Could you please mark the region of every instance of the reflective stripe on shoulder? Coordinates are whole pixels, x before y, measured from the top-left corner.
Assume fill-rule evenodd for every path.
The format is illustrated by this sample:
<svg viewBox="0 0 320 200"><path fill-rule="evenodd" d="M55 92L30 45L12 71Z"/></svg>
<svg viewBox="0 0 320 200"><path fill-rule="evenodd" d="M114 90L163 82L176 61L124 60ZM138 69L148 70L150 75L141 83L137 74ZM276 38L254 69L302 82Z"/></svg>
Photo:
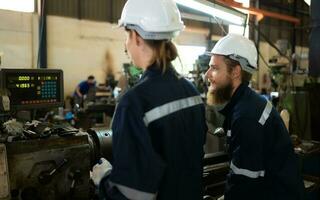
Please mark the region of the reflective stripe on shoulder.
<svg viewBox="0 0 320 200"><path fill-rule="evenodd" d="M109 182L110 186L113 187L117 187L120 192L127 198L133 200L155 200L157 195L152 193L149 193L134 189L129 187L114 183L110 181Z"/></svg>
<svg viewBox="0 0 320 200"><path fill-rule="evenodd" d="M264 170L258 171L252 171L247 169L243 169L239 168L233 164L232 160L230 166L231 170L235 173L233 174L241 175L251 178L255 178L264 177L265 173L265 171Z"/></svg>
<svg viewBox="0 0 320 200"><path fill-rule="evenodd" d="M269 117L272 110L272 105L268 100L267 103L259 120L259 123L262 125L264 125Z"/></svg>
<svg viewBox="0 0 320 200"><path fill-rule="evenodd" d="M180 110L191 107L197 105L202 104L203 102L200 96L192 96L194 97L190 97L173 101L157 107L145 113L145 115L143 119L146 126L147 126L152 122L156 120L166 116Z"/></svg>

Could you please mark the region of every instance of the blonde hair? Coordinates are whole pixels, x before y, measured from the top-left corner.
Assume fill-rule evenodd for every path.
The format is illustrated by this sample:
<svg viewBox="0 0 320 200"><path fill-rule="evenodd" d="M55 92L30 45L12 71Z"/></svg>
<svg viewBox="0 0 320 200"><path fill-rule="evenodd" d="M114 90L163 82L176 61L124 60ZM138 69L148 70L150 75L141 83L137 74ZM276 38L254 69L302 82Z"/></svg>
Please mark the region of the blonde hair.
<svg viewBox="0 0 320 200"><path fill-rule="evenodd" d="M154 48L155 53L153 58L154 62L156 62L158 66L161 66L163 74L167 69L167 64L171 62L177 58L178 56L178 52L176 47L173 43L172 41L162 40L145 40L146 44L152 48L153 50Z"/></svg>

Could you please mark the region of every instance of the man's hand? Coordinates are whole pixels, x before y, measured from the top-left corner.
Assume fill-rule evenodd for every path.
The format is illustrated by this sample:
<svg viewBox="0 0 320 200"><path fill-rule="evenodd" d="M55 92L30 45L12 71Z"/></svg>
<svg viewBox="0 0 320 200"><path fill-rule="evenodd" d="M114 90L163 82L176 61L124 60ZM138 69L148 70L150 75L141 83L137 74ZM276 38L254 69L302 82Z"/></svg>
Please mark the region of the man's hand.
<svg viewBox="0 0 320 200"><path fill-rule="evenodd" d="M96 164L93 168L91 173L90 171L90 176L92 180L96 186L99 186L100 182L102 179L104 177L110 174L111 170L112 170L112 166L105 158L101 158L98 164Z"/></svg>

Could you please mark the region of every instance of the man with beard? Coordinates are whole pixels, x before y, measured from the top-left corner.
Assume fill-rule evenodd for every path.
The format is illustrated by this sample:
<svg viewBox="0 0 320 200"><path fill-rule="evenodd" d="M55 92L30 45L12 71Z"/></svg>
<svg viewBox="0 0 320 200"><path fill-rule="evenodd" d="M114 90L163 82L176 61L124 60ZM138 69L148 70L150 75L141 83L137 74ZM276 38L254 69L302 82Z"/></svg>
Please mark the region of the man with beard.
<svg viewBox="0 0 320 200"><path fill-rule="evenodd" d="M248 39L242 36L230 34L220 39L209 54L212 56L206 76L210 83L210 91L215 97L215 101L220 104L227 103L219 112L225 116L223 127L227 135L228 152L230 156L230 169L227 179L226 188L224 196L225 200L245 199L274 200L298 200L303 199L303 186L302 179L299 172L297 159L288 133L285 126L278 113L266 99L256 93L248 87L252 74L257 68L257 51L254 44Z"/></svg>

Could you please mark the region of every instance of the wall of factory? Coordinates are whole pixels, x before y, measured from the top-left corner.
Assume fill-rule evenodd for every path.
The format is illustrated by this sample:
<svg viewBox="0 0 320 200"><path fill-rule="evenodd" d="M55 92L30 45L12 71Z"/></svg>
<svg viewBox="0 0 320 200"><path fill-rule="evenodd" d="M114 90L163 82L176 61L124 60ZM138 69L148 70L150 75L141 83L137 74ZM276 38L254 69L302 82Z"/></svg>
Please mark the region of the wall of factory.
<svg viewBox="0 0 320 200"><path fill-rule="evenodd" d="M106 22L99 22L52 16L49 16L47 21L48 43L48 68L60 68L64 70L65 84L65 94L71 94L78 82L84 79L89 75L92 74L97 77L98 82L103 82L105 78L105 68L106 70L105 55L108 50L114 59L114 70L116 73L116 78L119 78L123 74L122 69L123 63L129 62L128 56L124 52L125 34L122 29L115 28L115 24L111 24ZM181 34L174 42L179 45L196 46L206 46L206 37L205 33L193 32L190 30Z"/></svg>
<svg viewBox="0 0 320 200"><path fill-rule="evenodd" d="M47 20L47 27L48 37L47 41L48 51L48 68L59 68L64 71L65 87L65 95L71 95L79 81L86 79L88 75L94 75L96 78L98 83L104 83L107 66L105 59L106 52L109 52L114 60L112 68L113 68L117 78L122 74L122 64L130 61L124 52L125 34L123 30L114 28L114 25L104 22L96 22L63 17L49 16Z"/></svg>
<svg viewBox="0 0 320 200"><path fill-rule="evenodd" d="M36 55L38 35L37 16L34 14L9 11L4 10L0 10L0 50L1 62L0 67L15 68L30 68L35 66L37 53Z"/></svg>
<svg viewBox="0 0 320 200"><path fill-rule="evenodd" d="M48 68L56 68L64 70L64 80L65 96L70 95L79 81L86 79L87 75L94 74L97 78L98 82L104 82L106 65L104 59L106 51L110 52L114 59L114 65L117 76L121 76L122 64L129 61L124 52L124 42L125 36L123 31L119 29L114 29L112 25L108 23L88 21L63 17L47 16L47 30ZM38 46L38 18L37 14L8 11L4 10L0 10L0 44L1 68L34 68L37 66Z"/></svg>

